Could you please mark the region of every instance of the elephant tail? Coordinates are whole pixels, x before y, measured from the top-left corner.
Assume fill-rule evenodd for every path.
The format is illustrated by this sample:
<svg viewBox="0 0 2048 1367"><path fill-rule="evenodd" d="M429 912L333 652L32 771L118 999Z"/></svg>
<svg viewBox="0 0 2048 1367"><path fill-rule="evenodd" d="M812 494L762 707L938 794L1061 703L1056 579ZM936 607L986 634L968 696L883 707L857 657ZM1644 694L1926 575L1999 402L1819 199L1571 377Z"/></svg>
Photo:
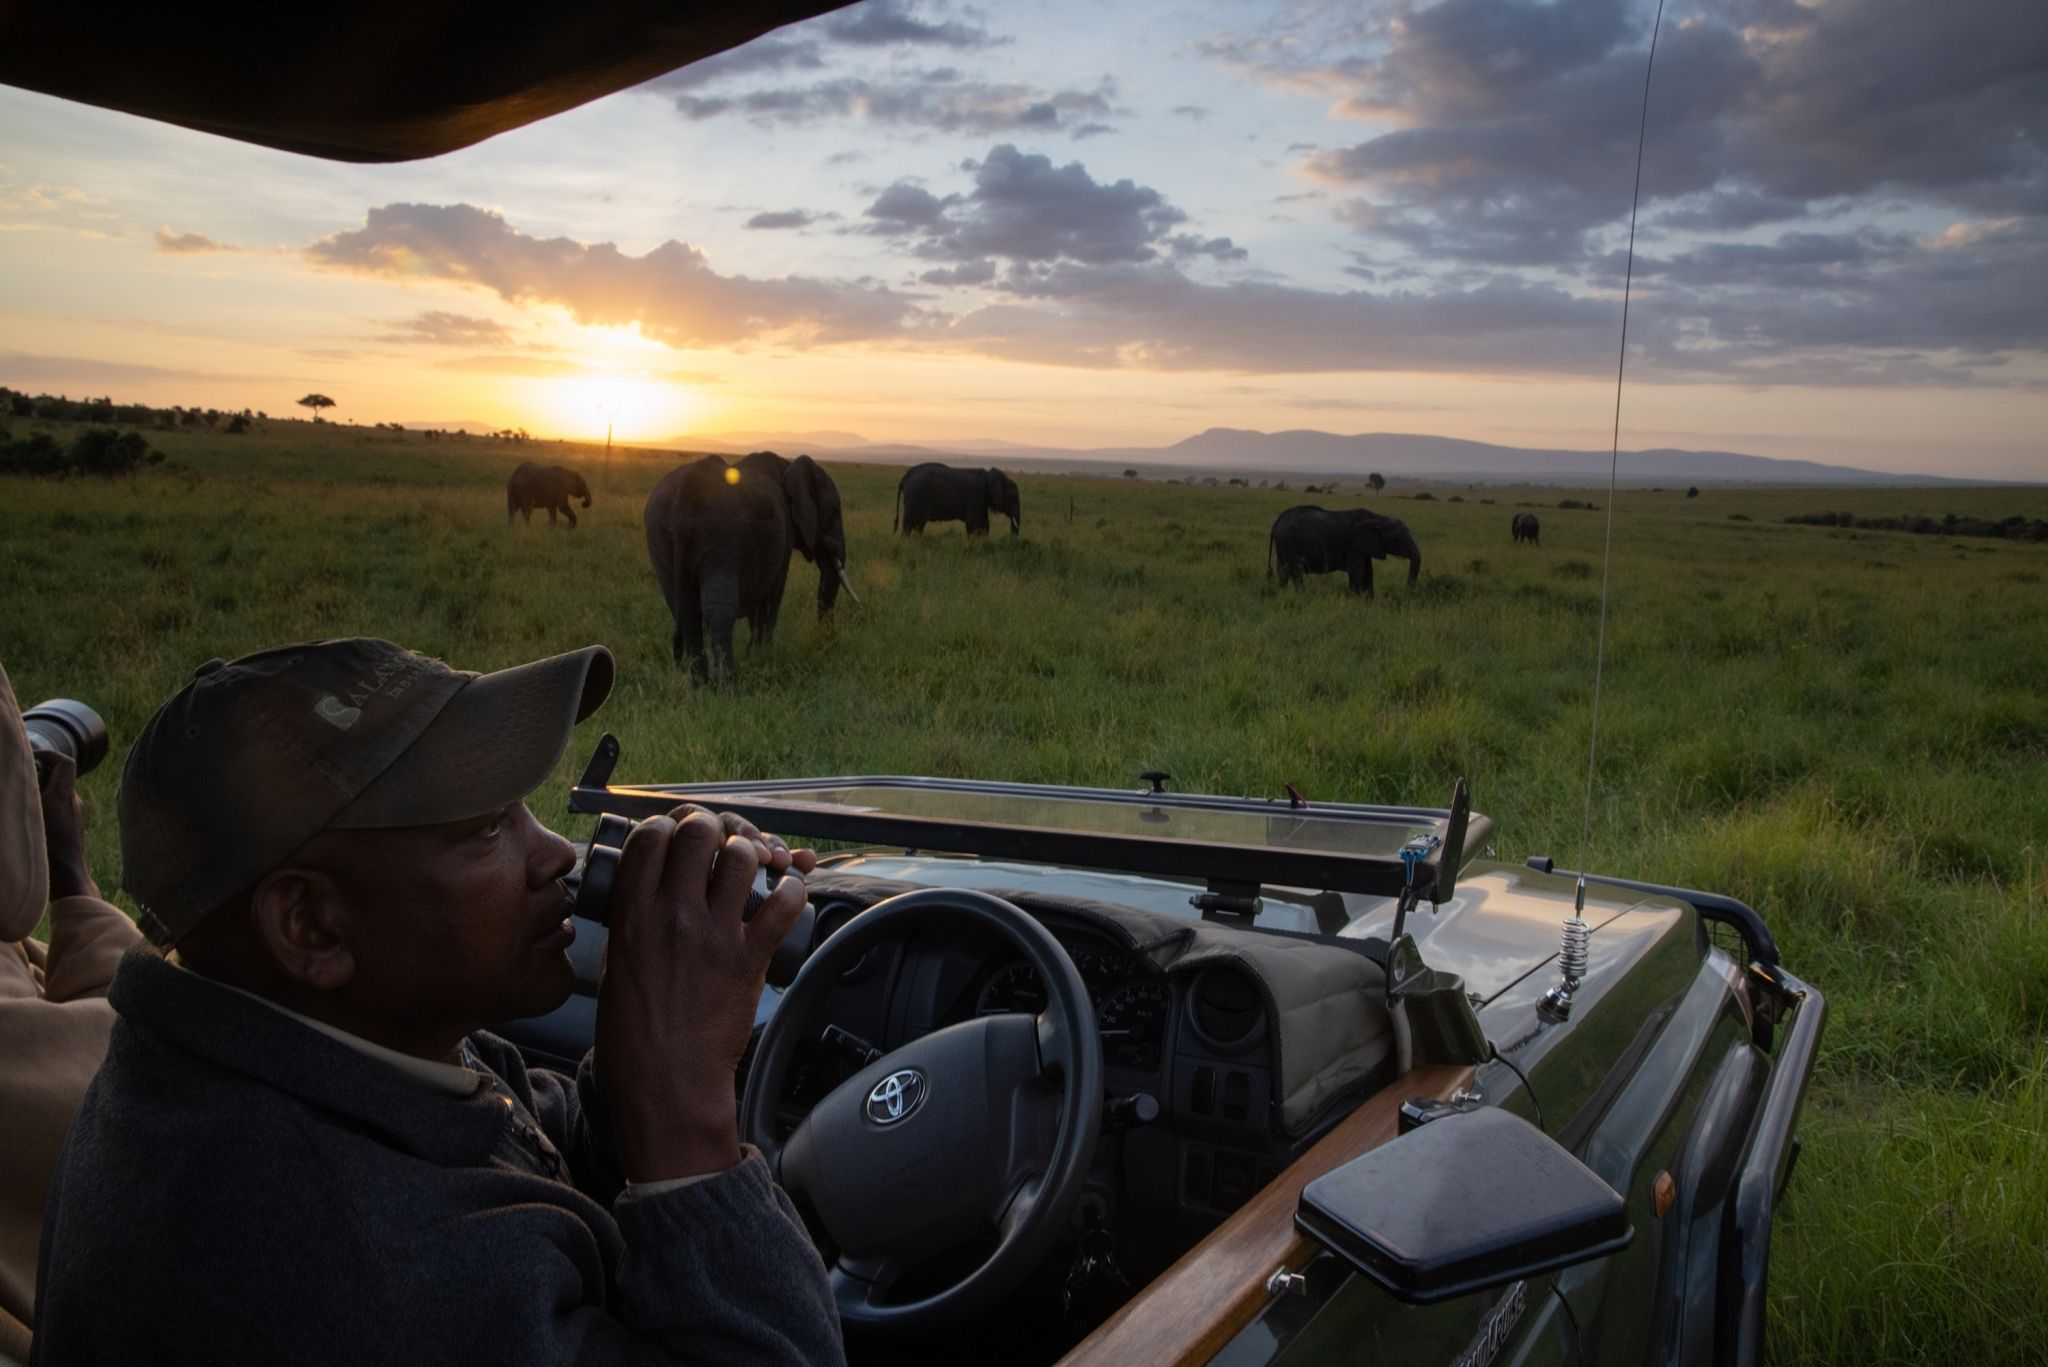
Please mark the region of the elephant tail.
<svg viewBox="0 0 2048 1367"><path fill-rule="evenodd" d="M1273 534L1269 531L1268 554L1266 576L1269 580L1273 578L1274 568L1273 570L1275 538Z"/></svg>
<svg viewBox="0 0 2048 1367"><path fill-rule="evenodd" d="M892 514L892 534L899 531L900 513L903 497L903 483L901 479L896 492L894 510Z"/></svg>

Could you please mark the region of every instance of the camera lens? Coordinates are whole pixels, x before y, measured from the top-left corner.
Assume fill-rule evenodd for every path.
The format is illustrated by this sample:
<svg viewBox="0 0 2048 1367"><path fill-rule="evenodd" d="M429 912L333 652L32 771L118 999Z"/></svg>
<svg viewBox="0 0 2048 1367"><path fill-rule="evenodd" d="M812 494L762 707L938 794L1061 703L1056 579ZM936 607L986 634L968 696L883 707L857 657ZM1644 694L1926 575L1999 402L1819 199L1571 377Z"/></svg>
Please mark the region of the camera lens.
<svg viewBox="0 0 2048 1367"><path fill-rule="evenodd" d="M33 748L61 753L73 761L78 775L84 775L102 762L108 751L108 733L104 721L96 711L84 703L68 699L51 699L27 710L21 716ZM46 780L43 763L38 762L38 781Z"/></svg>

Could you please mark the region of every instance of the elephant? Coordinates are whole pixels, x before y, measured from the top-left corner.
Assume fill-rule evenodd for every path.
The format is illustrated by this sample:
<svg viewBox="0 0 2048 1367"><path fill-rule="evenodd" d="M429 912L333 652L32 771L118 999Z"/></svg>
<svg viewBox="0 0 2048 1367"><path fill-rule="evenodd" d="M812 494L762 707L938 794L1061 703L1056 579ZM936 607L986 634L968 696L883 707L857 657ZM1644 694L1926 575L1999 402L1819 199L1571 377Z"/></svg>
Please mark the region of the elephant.
<svg viewBox="0 0 2048 1367"><path fill-rule="evenodd" d="M1514 541L1519 544L1525 541L1540 547L1540 525L1537 516L1532 513L1517 513L1512 517L1511 530Z"/></svg>
<svg viewBox="0 0 2048 1367"><path fill-rule="evenodd" d="M1019 534L1021 519L1020 493L1016 482L999 469L958 469L939 463L923 463L910 469L899 480L897 499L902 533L922 532L927 522L962 520L969 535L986 535L990 529L989 513L1000 512L1008 516L1013 536ZM900 521L892 517L892 531L897 529Z"/></svg>
<svg viewBox="0 0 2048 1367"><path fill-rule="evenodd" d="M1300 582L1303 573L1347 572L1351 592L1374 596L1371 562L1394 554L1410 561L1408 583L1412 586L1420 575L1421 555L1405 523L1361 509L1329 510L1310 504L1287 509L1275 520L1269 538L1268 578L1272 577L1276 555L1282 585Z"/></svg>
<svg viewBox="0 0 2048 1367"><path fill-rule="evenodd" d="M559 514L566 517L571 530L578 524L570 504L571 497L580 498L585 509L591 507L591 495L587 482L580 473L563 466L543 466L523 461L510 475L507 485L508 523L517 514L522 514L529 523L535 507L546 507L551 527Z"/></svg>
<svg viewBox="0 0 2048 1367"><path fill-rule="evenodd" d="M831 611L841 586L859 602L846 573L847 544L839 492L828 472L807 454L790 460L766 451L752 453L731 464L716 454L676 468L662 478L647 499L643 521L652 568L675 623L671 649L678 668L687 660L694 680L738 678L732 642L735 621L744 616L756 647L771 641L784 593L792 549L819 567L818 611L821 618ZM707 626L712 640L708 660L703 637Z"/></svg>

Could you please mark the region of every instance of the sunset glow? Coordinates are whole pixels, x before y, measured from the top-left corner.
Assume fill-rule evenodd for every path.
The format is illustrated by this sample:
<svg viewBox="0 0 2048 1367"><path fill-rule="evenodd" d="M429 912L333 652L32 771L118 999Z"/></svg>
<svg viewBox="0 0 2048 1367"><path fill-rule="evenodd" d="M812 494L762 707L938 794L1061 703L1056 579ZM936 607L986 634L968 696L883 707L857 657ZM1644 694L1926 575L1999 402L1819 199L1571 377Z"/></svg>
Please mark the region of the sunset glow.
<svg viewBox="0 0 2048 1367"><path fill-rule="evenodd" d="M662 444L727 433L828 432L871 442L999 441L1061 447L1166 446L1209 428L1421 433L1524 446L1606 449L1625 274L1634 284L1621 445L1740 451L1894 471L2030 479L2048 474L2048 328L2037 299L2048 270L2043 84L2001 64L1970 17L1901 25L1875 0L1757 13L1733 0L1692 0L1667 16L1651 89L1637 254L1625 258L1650 7L1581 0L1330 6L1275 0L1097 6L1070 0L992 12L921 0L868 0L622 93L432 161L384 166L325 163L10 89L0 89L0 385L279 413L310 387L336 396L338 421L526 427L537 435ZM1920 73L1905 85L1871 81L1872 65Z"/></svg>

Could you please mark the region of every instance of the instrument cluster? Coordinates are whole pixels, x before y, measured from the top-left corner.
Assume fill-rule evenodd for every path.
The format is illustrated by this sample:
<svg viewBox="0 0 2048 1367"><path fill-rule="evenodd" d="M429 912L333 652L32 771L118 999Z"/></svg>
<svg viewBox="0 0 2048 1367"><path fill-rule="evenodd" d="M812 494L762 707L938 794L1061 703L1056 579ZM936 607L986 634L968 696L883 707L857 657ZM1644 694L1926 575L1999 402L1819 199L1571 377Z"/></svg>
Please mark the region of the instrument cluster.
<svg viewBox="0 0 2048 1367"><path fill-rule="evenodd" d="M1095 1006L1104 1062L1110 1067L1154 1073L1160 1068L1173 1002L1171 989L1163 978L1143 974L1135 962L1114 950L1088 945L1066 946ZM997 968L981 985L975 1005L976 1015L1043 1011L1049 1000L1047 989L1036 969L1025 960L1012 958Z"/></svg>

